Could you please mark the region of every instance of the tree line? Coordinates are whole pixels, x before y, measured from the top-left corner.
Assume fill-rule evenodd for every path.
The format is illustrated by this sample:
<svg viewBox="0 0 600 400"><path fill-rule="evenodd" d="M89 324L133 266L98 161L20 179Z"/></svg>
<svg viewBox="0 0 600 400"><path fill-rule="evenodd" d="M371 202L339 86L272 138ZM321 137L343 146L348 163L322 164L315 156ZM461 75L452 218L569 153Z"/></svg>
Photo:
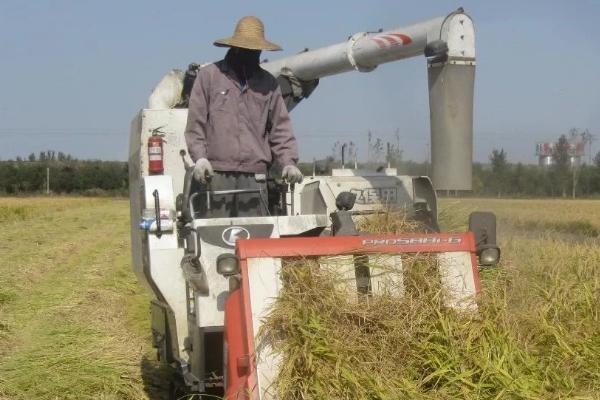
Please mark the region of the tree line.
<svg viewBox="0 0 600 400"><path fill-rule="evenodd" d="M473 163L473 190L463 195L490 197L593 197L600 196L600 152L596 154L591 164L572 165L567 136L561 135L552 153L553 164L544 166L510 162L508 154L504 149L494 149L489 156L488 163ZM396 168L399 174L428 176L431 172L431 165L427 162L417 162L403 159L403 154L398 145L387 143L387 152L383 142L377 139L369 142L369 161L357 164L359 168L374 169L388 166ZM342 164L339 149L345 144L336 142L329 157L312 163L301 163L301 170L306 174L312 174L313 170L318 174L329 174L333 168L340 168ZM352 150L350 154L356 154L356 146L351 142L345 146ZM345 168L353 168L354 163L346 158Z"/></svg>
<svg viewBox="0 0 600 400"><path fill-rule="evenodd" d="M128 188L128 172L127 163L115 161L85 160L79 160L68 154L52 151L43 151L38 154L31 153L27 158L18 157L14 160L0 161L0 193L9 195L45 193L49 187L51 193L72 193L90 195L126 195Z"/></svg>
<svg viewBox="0 0 600 400"><path fill-rule="evenodd" d="M572 162L572 156L569 152L569 144L566 136L562 135L557 142L552 155L552 164L546 166L530 165L520 163L512 164L508 162L508 154L502 149L494 149L489 157L489 165L474 164L473 185L475 194L490 196L503 197L525 196L530 197L590 197L600 195L600 152L596 154L591 164Z"/></svg>
<svg viewBox="0 0 600 400"><path fill-rule="evenodd" d="M572 166L568 152L567 138L563 135L557 143L552 166L542 166L510 162L507 152L503 149L495 149L489 156L489 163L474 163L473 168L473 190L470 194L475 196L512 197L587 197L600 196L600 151L594 158L592 163ZM69 193L93 195L127 195L128 187L128 169L127 162L90 160L79 160L68 154L52 151L44 151L24 158L18 157L14 160L0 161L0 194L10 195L44 193L47 188L47 174L50 178L49 187L52 193ZM369 153L378 155L363 163L358 163L358 168L377 169L389 165L398 169L399 174L414 175L430 175L430 163L404 160L398 145L388 145L387 155L381 143L375 143L377 148ZM336 143L332 155L323 160L311 163L300 163L301 170L307 175L311 175L314 171L320 175L331 173L331 169L341 167L341 157L336 156L344 144ZM351 143L345 147L346 168L353 168L356 152L355 145Z"/></svg>

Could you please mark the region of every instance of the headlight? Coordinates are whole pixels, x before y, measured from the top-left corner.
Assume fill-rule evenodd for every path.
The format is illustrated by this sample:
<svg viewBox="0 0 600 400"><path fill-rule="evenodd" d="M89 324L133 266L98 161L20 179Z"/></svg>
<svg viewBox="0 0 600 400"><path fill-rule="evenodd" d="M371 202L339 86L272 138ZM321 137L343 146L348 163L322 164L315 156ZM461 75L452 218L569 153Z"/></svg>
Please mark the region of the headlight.
<svg viewBox="0 0 600 400"><path fill-rule="evenodd" d="M494 245L492 246L485 246L480 250L479 255L479 261L480 265L485 266L495 266L499 262L500 256L500 249Z"/></svg>
<svg viewBox="0 0 600 400"><path fill-rule="evenodd" d="M476 250L479 261L479 265L483 267L493 267L500 261L500 250L496 242L496 216L490 212L484 212L478 211L470 214L469 219L469 230L473 233L476 245Z"/></svg>
<svg viewBox="0 0 600 400"><path fill-rule="evenodd" d="M223 276L228 277L239 273L239 263L237 257L233 254L225 253L218 256L216 261L217 267L217 272Z"/></svg>

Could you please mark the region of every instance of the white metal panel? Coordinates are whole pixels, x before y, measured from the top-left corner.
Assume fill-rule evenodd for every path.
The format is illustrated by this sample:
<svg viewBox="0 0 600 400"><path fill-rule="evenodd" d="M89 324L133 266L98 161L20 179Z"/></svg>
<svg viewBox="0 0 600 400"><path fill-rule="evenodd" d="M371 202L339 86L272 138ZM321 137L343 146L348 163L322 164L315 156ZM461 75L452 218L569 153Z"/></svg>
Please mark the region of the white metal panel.
<svg viewBox="0 0 600 400"><path fill-rule="evenodd" d="M141 110L132 121L129 148L129 179L130 201L130 221L132 256L132 268L140 280L144 283L144 261L143 254L145 245L142 240L146 232L140 232L138 225L142 216L142 211L146 206L154 208L153 192L148 187L156 184L159 189L162 204L168 204L170 208L175 209L176 194L181 193L183 188L184 172L183 164L179 151L186 148L183 134L187 118L187 109L172 109L168 110ZM153 129L159 128L165 135L164 156L165 175L148 176L148 166L147 141ZM172 248L175 243L174 236L163 235L159 241L155 236L149 240L150 246L156 249ZM148 182L144 184L144 177L151 178ZM174 260L177 264L181 260ZM166 182L167 178L171 182Z"/></svg>
<svg viewBox="0 0 600 400"><path fill-rule="evenodd" d="M147 175L148 167L148 153L147 142L153 130L158 128L164 135L163 155L164 169L164 174L172 176L173 182L173 187L176 194L181 193L183 189L185 171L183 161L179 151L183 150L187 153L187 146L185 140L184 133L187 122L187 109L145 109L141 111L141 125L139 133L140 139L139 163L142 176ZM191 163L191 159L186 154L186 160Z"/></svg>
<svg viewBox="0 0 600 400"><path fill-rule="evenodd" d="M185 280L180 264L183 254L183 249L178 248L177 234L176 230L165 232L159 237L153 232L139 232L146 238L143 242L146 255L138 268L134 265L138 278L143 281L150 280L147 285L156 287L173 312L175 317L179 352L179 356L184 359L188 356L184 350L184 340L188 334ZM134 230L140 231L138 225L141 218L141 212L144 208L153 209L154 205L153 191L157 190L159 194L160 209L172 210L174 216L175 204L175 198L171 176L166 175L144 176L141 182L143 191L140 212L131 223ZM154 294L159 297L158 293Z"/></svg>
<svg viewBox="0 0 600 400"><path fill-rule="evenodd" d="M229 288L228 279L219 274L216 269L216 259L220 254L233 253L233 249L217 246L201 241L201 255L200 260L206 274L209 291L208 295L203 295L196 293L195 299L196 315L196 322L199 327L220 327L224 325L224 309L225 301L229 292Z"/></svg>
<svg viewBox="0 0 600 400"><path fill-rule="evenodd" d="M327 226L329 223L329 219L327 215L310 214L312 215L302 215L292 216L276 217L278 230L280 236L285 236L298 235L313 229Z"/></svg>
<svg viewBox="0 0 600 400"><path fill-rule="evenodd" d="M184 341L188 334L188 325L186 299L186 287L185 278L181 268L179 262L183 256L183 249L173 248L175 249L168 249L154 250L150 252L149 262L151 266L151 275L154 282L158 288L174 314L175 318L178 342L179 354L180 358L186 359L188 354L184 350Z"/></svg>
<svg viewBox="0 0 600 400"><path fill-rule="evenodd" d="M167 249L172 249L177 248L177 237L174 233L163 234L159 239L156 235L152 233L148 233L148 247L150 252ZM173 260L173 262L178 263L178 260Z"/></svg>
<svg viewBox="0 0 600 400"><path fill-rule="evenodd" d="M144 178L144 188L145 208L154 208L154 200L153 191L157 190L159 194L160 206L161 209L168 209L175 210L175 200L172 177L167 175L155 175L153 176L148 176Z"/></svg>
<svg viewBox="0 0 600 400"><path fill-rule="evenodd" d="M357 195L353 211L372 211L388 205L399 209L404 208L410 209L414 203L413 186L413 176L392 176L381 173L368 173L360 176L360 171L350 172L345 176L310 176L305 178L302 184L296 186L294 197L296 211L302 210L310 214L316 212L306 208L309 203L300 208L303 201L302 191L305 186L318 182L320 191L327 208L326 215L337 209L335 203L337 195L342 192L348 191ZM288 205L288 212L292 211Z"/></svg>
<svg viewBox="0 0 600 400"><path fill-rule="evenodd" d="M473 22L469 16L465 14L455 14L448 17L442 26L441 33L441 39L447 42L449 51L448 54L450 57L475 58L475 30Z"/></svg>
<svg viewBox="0 0 600 400"><path fill-rule="evenodd" d="M143 178L144 186L144 203L142 209L155 209L155 202L153 194L154 190L157 190L159 197L159 205L160 209L172 210L175 216L175 196L173 190L173 182L171 176L165 175L156 175L152 176L147 176ZM148 245L150 252L160 249L168 249L177 248L177 233L174 229L171 231L165 232L159 237L154 233L148 231ZM132 221L132 225L137 225L140 221L141 216L138 216L137 221ZM173 260L173 262L178 262L178 260ZM136 226L137 230L140 228Z"/></svg>
<svg viewBox="0 0 600 400"><path fill-rule="evenodd" d="M142 245L142 234L136 225L142 214L143 185L140 179L139 162L140 143L141 117L140 113L132 120L131 127L129 149L129 163L128 167L129 183L130 209L130 228L132 261L132 269L139 278L143 268Z"/></svg>
<svg viewBox="0 0 600 400"><path fill-rule="evenodd" d="M447 306L454 308L466 310L476 310L477 306L475 302L476 289L470 252L448 252L438 254L438 265L442 286L446 289L448 297Z"/></svg>
<svg viewBox="0 0 600 400"><path fill-rule="evenodd" d="M280 278L281 264L281 259L277 258L254 258L248 260L248 273L253 326L253 331L256 336L259 331L263 321L277 297L282 285ZM273 353L272 347L268 340L260 340L256 337L256 360L257 376L260 396L261 400L267 400L275 398L273 393L269 389L278 372L281 360L279 356Z"/></svg>

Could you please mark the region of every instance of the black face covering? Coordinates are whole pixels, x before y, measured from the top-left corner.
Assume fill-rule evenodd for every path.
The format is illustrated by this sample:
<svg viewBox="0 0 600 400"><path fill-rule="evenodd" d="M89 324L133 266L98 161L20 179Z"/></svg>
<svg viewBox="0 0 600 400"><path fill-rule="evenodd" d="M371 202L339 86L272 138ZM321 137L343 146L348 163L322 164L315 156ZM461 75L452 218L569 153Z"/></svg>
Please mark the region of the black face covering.
<svg viewBox="0 0 600 400"><path fill-rule="evenodd" d="M252 50L234 47L231 47L226 56L226 60L240 78L245 78L249 77L258 69L261 51L259 50Z"/></svg>

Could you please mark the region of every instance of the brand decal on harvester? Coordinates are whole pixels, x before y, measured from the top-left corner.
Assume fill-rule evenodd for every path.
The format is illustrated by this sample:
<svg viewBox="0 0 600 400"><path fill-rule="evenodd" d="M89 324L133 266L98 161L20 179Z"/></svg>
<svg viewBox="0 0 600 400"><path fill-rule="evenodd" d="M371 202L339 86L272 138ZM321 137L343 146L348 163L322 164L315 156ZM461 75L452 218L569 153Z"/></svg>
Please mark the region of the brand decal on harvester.
<svg viewBox="0 0 600 400"><path fill-rule="evenodd" d="M398 189L395 187L377 187L373 188L351 188L350 192L356 195L356 204L367 205L367 204L392 203L396 203L398 198Z"/></svg>
<svg viewBox="0 0 600 400"><path fill-rule="evenodd" d="M250 235L249 231L245 228L241 227L230 227L225 229L222 234L222 238L225 243L230 246L235 246L235 242L239 239L249 239Z"/></svg>
<svg viewBox="0 0 600 400"><path fill-rule="evenodd" d="M427 245L450 244L460 244L464 240L460 237L442 237L430 236L428 237L415 237L401 238L379 239L366 239L361 242L363 246L392 245Z"/></svg>

